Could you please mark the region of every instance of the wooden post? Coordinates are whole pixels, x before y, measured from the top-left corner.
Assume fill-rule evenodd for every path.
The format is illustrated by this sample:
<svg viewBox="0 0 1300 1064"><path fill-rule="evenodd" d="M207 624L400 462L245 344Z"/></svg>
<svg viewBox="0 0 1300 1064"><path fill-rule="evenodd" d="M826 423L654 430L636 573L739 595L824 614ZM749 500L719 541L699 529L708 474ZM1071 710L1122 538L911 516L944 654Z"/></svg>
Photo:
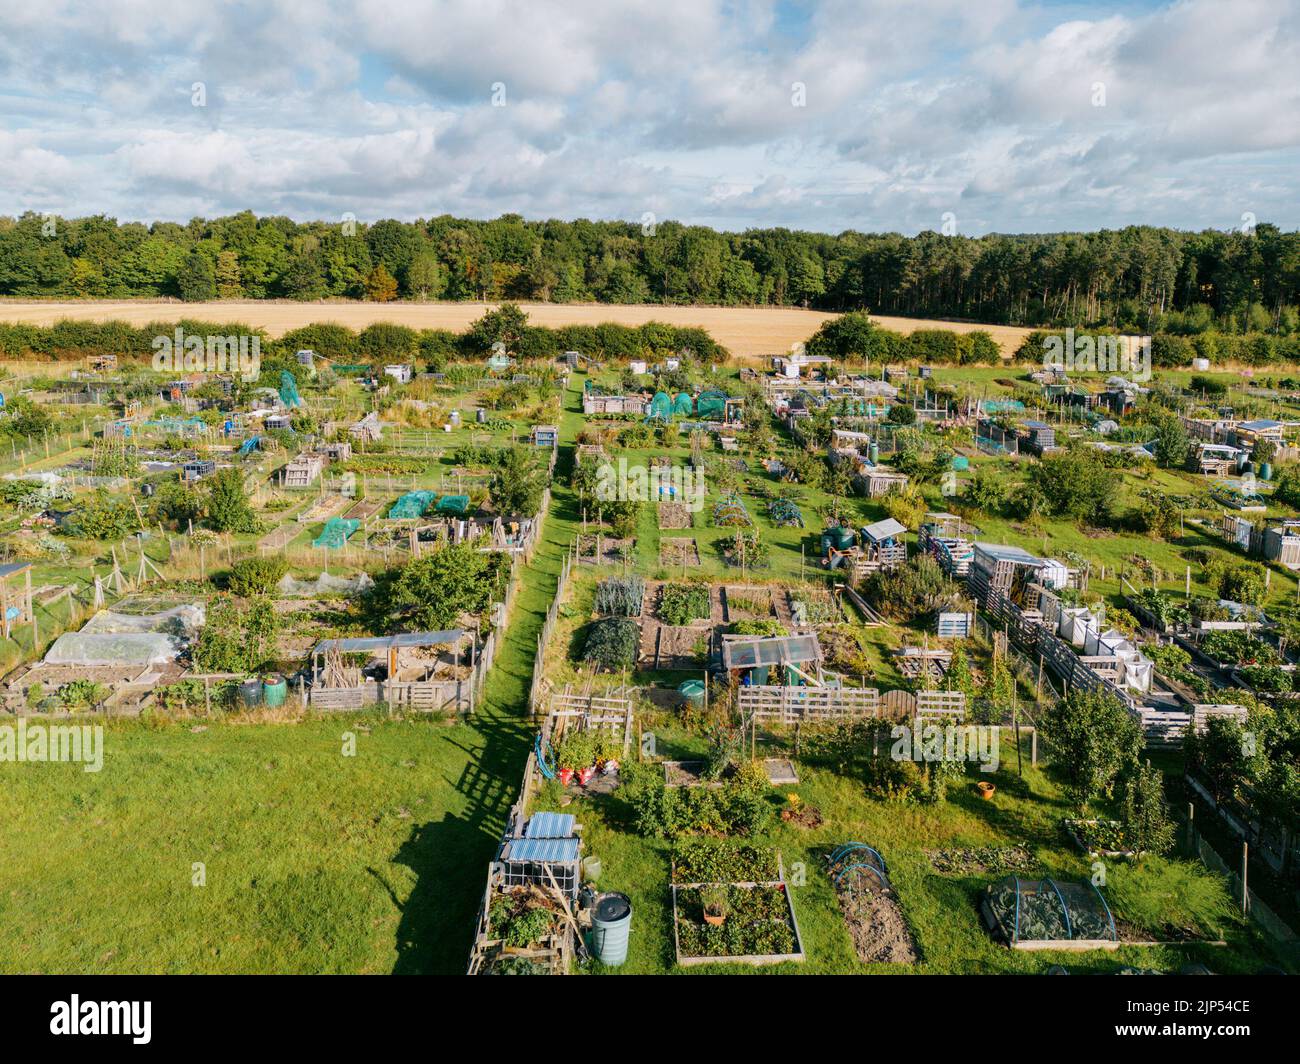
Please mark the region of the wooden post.
<svg viewBox="0 0 1300 1064"><path fill-rule="evenodd" d="M1194 856L1196 852L1196 840L1194 820L1195 814L1195 803L1190 800L1187 804L1187 847Z"/></svg>
<svg viewBox="0 0 1300 1064"><path fill-rule="evenodd" d="M1242 842L1240 875L1241 885L1241 910L1243 915L1248 915L1250 908L1248 880L1248 843L1244 838Z"/></svg>

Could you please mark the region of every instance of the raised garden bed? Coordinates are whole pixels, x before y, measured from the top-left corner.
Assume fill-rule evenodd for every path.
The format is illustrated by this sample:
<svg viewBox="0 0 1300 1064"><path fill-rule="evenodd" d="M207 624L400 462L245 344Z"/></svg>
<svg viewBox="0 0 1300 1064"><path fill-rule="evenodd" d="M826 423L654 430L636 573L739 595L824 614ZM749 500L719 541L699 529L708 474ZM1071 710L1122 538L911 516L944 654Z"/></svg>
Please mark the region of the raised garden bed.
<svg viewBox="0 0 1300 1064"><path fill-rule="evenodd" d="M691 528L692 523L691 513L685 504L678 502L665 502L658 504L658 527L662 530L677 530Z"/></svg>
<svg viewBox="0 0 1300 1064"><path fill-rule="evenodd" d="M780 856L774 849L700 839L679 849L674 857L672 891L675 953L678 966L693 966L715 963L738 963L757 966L804 961L805 956L795 913L784 877ZM716 893L709 888L719 888L726 905L725 921L718 927L704 920L705 893Z"/></svg>
<svg viewBox="0 0 1300 1064"><path fill-rule="evenodd" d="M1063 823L1064 830L1078 848L1089 856L1098 857L1125 858L1133 856L1134 852L1124 845L1124 827L1121 822L1113 820L1087 819L1066 819Z"/></svg>
<svg viewBox="0 0 1300 1064"><path fill-rule="evenodd" d="M706 763L702 761L663 761L666 787L720 786L720 781L710 781L705 779L703 775L706 768Z"/></svg>
<svg viewBox="0 0 1300 1064"><path fill-rule="evenodd" d="M661 566L670 567L698 567L700 563L700 557L696 541L692 538L665 538L660 541L659 562Z"/></svg>
<svg viewBox="0 0 1300 1064"><path fill-rule="evenodd" d="M1038 867L1038 861L1025 846L955 848L924 851L936 873L943 875L959 875L998 876L1013 873L1030 873Z"/></svg>

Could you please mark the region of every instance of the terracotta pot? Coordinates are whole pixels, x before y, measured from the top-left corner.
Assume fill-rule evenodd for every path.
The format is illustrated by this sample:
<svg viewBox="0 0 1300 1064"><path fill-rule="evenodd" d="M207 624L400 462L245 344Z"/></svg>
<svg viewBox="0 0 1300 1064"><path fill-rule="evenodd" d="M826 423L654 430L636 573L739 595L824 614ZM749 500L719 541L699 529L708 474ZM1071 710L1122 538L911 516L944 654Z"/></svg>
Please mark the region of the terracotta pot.
<svg viewBox="0 0 1300 1064"><path fill-rule="evenodd" d="M976 789L981 798L986 800L990 799L996 791L996 785L985 781L982 781L976 784Z"/></svg>
<svg viewBox="0 0 1300 1064"><path fill-rule="evenodd" d="M703 913L703 918L705 922L713 926L722 926L726 920L726 914L713 915L706 910Z"/></svg>
<svg viewBox="0 0 1300 1064"><path fill-rule="evenodd" d="M559 779L563 787L564 786L568 786L572 781L574 773L572 769L566 768L561 768L559 771Z"/></svg>
<svg viewBox="0 0 1300 1064"><path fill-rule="evenodd" d="M578 781L581 786L586 786L595 775L596 769L593 765L579 770L578 775Z"/></svg>

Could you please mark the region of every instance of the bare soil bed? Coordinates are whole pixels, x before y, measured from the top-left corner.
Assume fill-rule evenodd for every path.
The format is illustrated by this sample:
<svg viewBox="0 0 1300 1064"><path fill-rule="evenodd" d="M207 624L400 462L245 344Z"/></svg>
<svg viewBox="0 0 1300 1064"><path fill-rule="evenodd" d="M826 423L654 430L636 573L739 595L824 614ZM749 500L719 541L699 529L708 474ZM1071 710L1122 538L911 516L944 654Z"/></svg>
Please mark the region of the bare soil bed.
<svg viewBox="0 0 1300 1064"><path fill-rule="evenodd" d="M854 943L855 950L860 960L866 963L888 963L915 964L920 958L915 941L890 888L883 887L873 890L839 891L839 904Z"/></svg>
<svg viewBox="0 0 1300 1064"><path fill-rule="evenodd" d="M660 550L659 561L661 566L670 567L698 567L700 563L700 557L696 541L692 538L669 538L660 540Z"/></svg>
<svg viewBox="0 0 1300 1064"><path fill-rule="evenodd" d="M658 527L662 530L678 530L692 527L690 511L685 504L677 502L658 503Z"/></svg>

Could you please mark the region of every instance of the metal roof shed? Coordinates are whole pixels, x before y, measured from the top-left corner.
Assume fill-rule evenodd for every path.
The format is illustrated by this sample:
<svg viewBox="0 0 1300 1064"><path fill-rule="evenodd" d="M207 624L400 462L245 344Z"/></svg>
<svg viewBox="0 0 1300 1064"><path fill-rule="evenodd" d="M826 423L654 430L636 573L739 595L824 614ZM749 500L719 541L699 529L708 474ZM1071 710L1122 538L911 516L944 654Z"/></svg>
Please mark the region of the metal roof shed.
<svg viewBox="0 0 1300 1064"><path fill-rule="evenodd" d="M862 528L863 535L876 544L884 543L905 534L907 530L905 525L893 518L887 518Z"/></svg>

